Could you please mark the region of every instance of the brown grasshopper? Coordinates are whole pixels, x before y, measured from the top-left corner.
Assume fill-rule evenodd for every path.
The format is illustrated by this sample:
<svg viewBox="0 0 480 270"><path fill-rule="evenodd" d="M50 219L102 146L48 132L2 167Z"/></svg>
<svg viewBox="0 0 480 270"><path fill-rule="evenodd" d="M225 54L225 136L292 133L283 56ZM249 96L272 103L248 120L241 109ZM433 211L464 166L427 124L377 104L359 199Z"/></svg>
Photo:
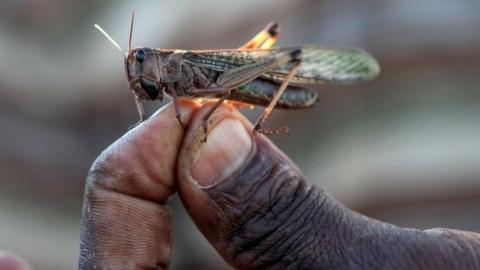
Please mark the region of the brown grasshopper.
<svg viewBox="0 0 480 270"><path fill-rule="evenodd" d="M203 50L155 49L147 47L132 48L131 43L132 39L134 15L132 11L129 38L129 51L125 54L114 40L96 24L95 27L105 35L120 51L124 55L126 75L130 86L136 97L136 103L141 122L146 118L141 101L146 100L163 100L164 92L173 99L177 119L184 126L178 103L178 97L213 97L218 99L206 114L203 120L206 141L209 117L227 99L266 107L256 122L253 133L277 134L279 130L266 130L263 126L273 108L296 109L310 107L317 101L317 93L297 84L321 84L326 83L349 84L370 80L378 75L380 69L375 59L363 51L352 48L331 48L312 45L288 48L271 48L278 38L278 23L271 23L253 38L238 49Z"/></svg>

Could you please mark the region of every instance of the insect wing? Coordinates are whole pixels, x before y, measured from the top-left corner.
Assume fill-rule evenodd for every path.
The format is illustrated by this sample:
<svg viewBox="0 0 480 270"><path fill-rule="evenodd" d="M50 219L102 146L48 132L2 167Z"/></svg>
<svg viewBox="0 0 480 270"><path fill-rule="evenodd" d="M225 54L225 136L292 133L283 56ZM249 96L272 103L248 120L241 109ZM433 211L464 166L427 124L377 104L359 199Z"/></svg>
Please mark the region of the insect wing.
<svg viewBox="0 0 480 270"><path fill-rule="evenodd" d="M377 76L380 70L379 66L375 59L366 52L352 48L331 48L315 46L305 46L301 47L302 53L302 63L296 75L292 78L291 82L303 84L331 83L342 84L355 83L372 79ZM238 66L257 62L261 62L288 52L299 49L300 48L277 48L273 49L233 50L190 51L184 57L187 61L198 66L219 71L224 71ZM286 76L293 64L286 64L277 67L261 76L276 81L282 81Z"/></svg>
<svg viewBox="0 0 480 270"><path fill-rule="evenodd" d="M380 70L379 66L375 59L365 52L357 49L348 49L326 48L311 46L306 46L302 48L302 63L297 73L291 82L309 84L322 83L345 84L354 83L371 80L377 76ZM265 75L275 80L282 80L287 74L293 64L287 64L275 68L270 72Z"/></svg>
<svg viewBox="0 0 480 270"><path fill-rule="evenodd" d="M191 64L193 64L203 68L210 69L218 71L225 71L239 66L253 63L259 61L268 55L271 50L265 50L249 49L245 50L239 49L228 49L226 50L215 50L193 51L188 51L183 55L184 60Z"/></svg>

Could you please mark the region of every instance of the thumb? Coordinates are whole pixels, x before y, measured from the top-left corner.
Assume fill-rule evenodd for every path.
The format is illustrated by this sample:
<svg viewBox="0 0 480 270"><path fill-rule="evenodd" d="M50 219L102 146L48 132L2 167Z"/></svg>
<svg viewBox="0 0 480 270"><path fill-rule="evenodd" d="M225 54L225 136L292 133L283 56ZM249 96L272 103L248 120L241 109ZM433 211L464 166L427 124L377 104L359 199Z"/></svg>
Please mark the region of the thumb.
<svg viewBox="0 0 480 270"><path fill-rule="evenodd" d="M178 169L179 193L184 204L193 220L204 235L226 261L237 269L264 269L268 268L283 269L290 267L298 269L313 263L315 250L311 248L313 240L316 206L322 205L323 192L306 181L293 163L264 136L252 136L252 125L234 109L226 105L220 107L209 119L209 131L207 143L202 143L203 135L202 120L211 105L202 107L193 118L180 151Z"/></svg>

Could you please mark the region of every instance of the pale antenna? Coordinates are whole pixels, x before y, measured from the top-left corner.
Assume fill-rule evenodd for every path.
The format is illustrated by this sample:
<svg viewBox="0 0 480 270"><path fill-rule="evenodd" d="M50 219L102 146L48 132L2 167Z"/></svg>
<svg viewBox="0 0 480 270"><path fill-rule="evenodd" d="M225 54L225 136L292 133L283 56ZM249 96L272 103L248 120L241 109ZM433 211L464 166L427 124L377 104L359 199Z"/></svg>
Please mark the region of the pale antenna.
<svg viewBox="0 0 480 270"><path fill-rule="evenodd" d="M133 32L134 18L134 11L136 10L132 9L131 20L130 26L129 39L128 43L129 47L129 51L131 50L132 46L132 36Z"/></svg>
<svg viewBox="0 0 480 270"><path fill-rule="evenodd" d="M112 37L110 37L109 33L108 35L106 31L102 29L99 25L95 24L94 27L106 37L120 52L124 58L126 58L126 54L121 48L118 44L118 43L114 41Z"/></svg>

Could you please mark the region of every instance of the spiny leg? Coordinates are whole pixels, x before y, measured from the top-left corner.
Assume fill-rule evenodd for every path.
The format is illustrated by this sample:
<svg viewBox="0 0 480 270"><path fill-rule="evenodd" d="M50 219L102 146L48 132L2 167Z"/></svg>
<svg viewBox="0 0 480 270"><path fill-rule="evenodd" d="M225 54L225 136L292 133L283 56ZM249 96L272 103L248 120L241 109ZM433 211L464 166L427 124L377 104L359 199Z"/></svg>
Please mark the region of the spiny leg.
<svg viewBox="0 0 480 270"><path fill-rule="evenodd" d="M288 128L285 127L280 129L274 130L268 130L263 128L264 124L268 118L271 112L288 85L289 82L292 78L297 72L301 64L301 59L299 58L291 69L275 94L267 107L266 107L261 115L256 122L253 130L253 134L260 133L269 135L273 134L277 134L281 132L288 132Z"/></svg>
<svg viewBox="0 0 480 270"><path fill-rule="evenodd" d="M278 34L279 30L278 23L274 22L270 22L265 28L249 41L240 47L239 49L254 49L258 48L265 49L269 48L275 43L278 38Z"/></svg>

